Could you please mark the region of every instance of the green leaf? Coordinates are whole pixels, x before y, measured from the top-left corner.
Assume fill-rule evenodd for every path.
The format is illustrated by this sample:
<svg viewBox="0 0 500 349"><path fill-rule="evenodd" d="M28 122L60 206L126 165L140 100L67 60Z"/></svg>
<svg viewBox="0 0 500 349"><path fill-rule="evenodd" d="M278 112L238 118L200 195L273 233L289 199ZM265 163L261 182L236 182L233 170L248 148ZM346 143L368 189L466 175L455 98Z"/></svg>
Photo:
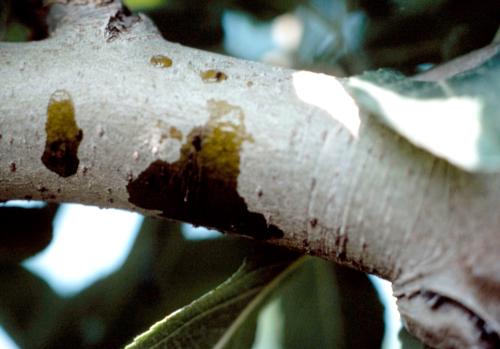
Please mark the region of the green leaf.
<svg viewBox="0 0 500 349"><path fill-rule="evenodd" d="M6 29L2 41L11 42L23 42L28 41L29 37L31 33L30 29L24 25L18 22L12 22Z"/></svg>
<svg viewBox="0 0 500 349"><path fill-rule="evenodd" d="M383 313L384 309L378 298L378 294L366 274L322 259L310 257L302 260L302 264L292 276L278 287L272 299L259 314L255 342L251 349L293 349L350 348L377 349L381 347L384 331Z"/></svg>
<svg viewBox="0 0 500 349"><path fill-rule="evenodd" d="M500 55L497 54L480 66L447 79L434 82L417 81L392 71L382 70L367 73L350 79L348 87L359 106L375 115L384 123L409 140L413 144L447 160L451 163L465 170L472 171L500 171Z"/></svg>
<svg viewBox="0 0 500 349"><path fill-rule="evenodd" d="M227 281L209 293L156 324L148 331L135 339L126 349L167 348L175 347L186 348L249 348L253 341L258 314L277 288L299 269L303 262L303 258L297 260L299 254L283 249L277 249L272 246L260 246L259 252L250 257L236 273Z"/></svg>
<svg viewBox="0 0 500 349"><path fill-rule="evenodd" d="M166 4L168 2L165 0L126 0L122 2L132 10L134 11L151 9L153 8L157 8Z"/></svg>
<svg viewBox="0 0 500 349"><path fill-rule="evenodd" d="M277 295L281 301L281 309L284 320L284 330L281 348L298 348L302 349L331 348L346 348L344 344L346 340L344 316L342 312L339 285L339 281L336 276L336 264L317 258L308 258L296 274Z"/></svg>
<svg viewBox="0 0 500 349"><path fill-rule="evenodd" d="M263 245L258 247L242 266L228 281L191 304L172 314L135 339L126 349L178 348L261 349L374 348L380 348L383 335L383 308L378 300L376 291L365 274L315 257L305 256L299 258L296 253L272 246Z"/></svg>

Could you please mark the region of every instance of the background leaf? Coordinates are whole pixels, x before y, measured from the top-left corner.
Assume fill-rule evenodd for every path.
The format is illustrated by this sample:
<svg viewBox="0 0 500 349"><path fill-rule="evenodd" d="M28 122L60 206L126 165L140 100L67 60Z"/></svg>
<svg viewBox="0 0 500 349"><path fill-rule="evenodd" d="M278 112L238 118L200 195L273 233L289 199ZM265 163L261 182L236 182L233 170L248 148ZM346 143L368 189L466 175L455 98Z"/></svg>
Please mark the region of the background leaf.
<svg viewBox="0 0 500 349"><path fill-rule="evenodd" d="M154 326L146 333L138 337L126 349L139 348L166 348L172 346L176 346L184 348L210 348L216 345L221 349L231 342L232 332L236 330L230 326L239 328L248 318L255 329L255 323L253 315L265 302L272 289L295 270L295 268L287 269L300 255L294 252L262 245L231 278L211 292L191 304L176 312ZM266 289L266 285L279 275L280 277L271 287Z"/></svg>
<svg viewBox="0 0 500 349"><path fill-rule="evenodd" d="M228 281L190 305L171 315L134 340L126 349L143 349L179 347L186 348L239 348L244 349L301 348L380 348L383 335L383 308L377 298L376 292L365 274L351 270L317 258L306 256L299 258L295 253L271 246L259 246L245 263Z"/></svg>
<svg viewBox="0 0 500 349"><path fill-rule="evenodd" d="M154 323L174 311L193 301L223 282L236 271L251 249L251 240L232 236L224 236L219 239L191 241L185 240L181 233L181 224L161 219L145 218L133 248L122 268L71 298L62 299L42 280L20 266L0 263L2 279L0 283L0 323L22 348L120 348L130 342L136 335L145 331Z"/></svg>
<svg viewBox="0 0 500 349"><path fill-rule="evenodd" d="M472 171L500 171L500 99L497 94L500 89L500 54L497 54L477 68L458 74L448 79L435 82L417 81L392 71L384 70L369 72L351 79L349 83L350 91L360 106L375 115L384 123L409 140L413 144L447 160L451 163L465 170Z"/></svg>
<svg viewBox="0 0 500 349"><path fill-rule="evenodd" d="M0 231L0 263L10 262L17 263L41 251L51 242L53 234L52 227L52 221L59 205L53 204L49 204L42 208L36 208L28 209L17 207L0 207L0 221L2 224Z"/></svg>

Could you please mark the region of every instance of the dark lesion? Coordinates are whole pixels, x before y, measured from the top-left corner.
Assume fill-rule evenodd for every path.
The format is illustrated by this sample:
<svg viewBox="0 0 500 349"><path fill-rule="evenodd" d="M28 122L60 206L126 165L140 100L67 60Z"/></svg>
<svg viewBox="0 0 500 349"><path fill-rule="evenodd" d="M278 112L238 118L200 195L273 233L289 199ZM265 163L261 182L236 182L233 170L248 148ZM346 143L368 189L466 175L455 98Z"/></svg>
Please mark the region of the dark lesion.
<svg viewBox="0 0 500 349"><path fill-rule="evenodd" d="M76 136L73 140L69 139L55 141L49 144L46 144L46 148L41 159L42 163L50 170L58 174L63 177L69 177L77 172L79 164L79 160L77 156L79 142Z"/></svg>
<svg viewBox="0 0 500 349"><path fill-rule="evenodd" d="M238 107L230 105L224 101L211 101L207 102L211 115L210 120L204 125L194 128L186 137L186 142L182 145L180 159L170 164L160 160L154 162L135 179L128 184L129 202L141 208L161 211L160 216L220 230L249 236L258 239L282 238L284 234L279 228L268 223L262 214L250 212L245 201L239 194L237 189L240 161L240 152L243 141L253 142L253 137L245 130L243 111ZM229 122L223 116L233 112L240 122Z"/></svg>

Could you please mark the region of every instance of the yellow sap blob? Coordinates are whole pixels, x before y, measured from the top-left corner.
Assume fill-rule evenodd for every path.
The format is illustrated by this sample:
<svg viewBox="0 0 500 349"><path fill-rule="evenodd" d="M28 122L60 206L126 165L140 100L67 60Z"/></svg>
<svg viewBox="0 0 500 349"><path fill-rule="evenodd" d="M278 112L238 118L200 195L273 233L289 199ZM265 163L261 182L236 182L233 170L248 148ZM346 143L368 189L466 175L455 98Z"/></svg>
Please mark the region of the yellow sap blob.
<svg viewBox="0 0 500 349"><path fill-rule="evenodd" d="M47 112L47 120L45 128L47 138L44 152L41 161L47 168L63 177L67 177L76 173L79 163L77 156L79 144L83 138L83 132L77 125L75 119L75 111L70 94L64 90L57 90L52 95L49 101Z"/></svg>
<svg viewBox="0 0 500 349"><path fill-rule="evenodd" d="M210 70L202 72L201 71L200 75L202 79L205 83L211 83L220 82L224 80L227 80L227 75L222 72L215 70Z"/></svg>
<svg viewBox="0 0 500 349"><path fill-rule="evenodd" d="M216 101L212 99L208 101L208 106L211 116L208 122L202 129L193 131L189 136L194 137L198 134L201 136L200 148L196 157L199 162L200 166L212 173L212 176L220 176L236 184L237 177L239 173L239 168L240 158L239 154L243 141L247 141L254 142L253 137L246 132L244 122L244 115L240 106L233 106L224 101ZM232 120L224 117L230 113L234 115ZM234 190L237 190L235 185Z"/></svg>
<svg viewBox="0 0 500 349"><path fill-rule="evenodd" d="M165 56L161 55L155 55L150 59L150 63L156 67L161 68L167 68L172 66L172 60L169 58Z"/></svg>

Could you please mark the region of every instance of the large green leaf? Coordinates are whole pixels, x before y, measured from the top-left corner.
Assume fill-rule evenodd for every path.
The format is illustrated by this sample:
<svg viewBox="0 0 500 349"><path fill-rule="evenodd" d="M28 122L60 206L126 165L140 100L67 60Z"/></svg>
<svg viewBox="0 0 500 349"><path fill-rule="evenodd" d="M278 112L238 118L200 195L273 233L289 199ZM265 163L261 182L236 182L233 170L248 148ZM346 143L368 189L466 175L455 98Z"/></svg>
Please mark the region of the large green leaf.
<svg viewBox="0 0 500 349"><path fill-rule="evenodd" d="M465 170L472 171L500 171L500 53L476 68L456 75L447 79L434 82L417 81L392 71L384 70L369 72L351 79L348 86L358 104L364 109L379 117L381 121L405 137L411 142Z"/></svg>
<svg viewBox="0 0 500 349"><path fill-rule="evenodd" d="M257 319L259 312L279 285L284 282L299 269L303 259L297 260L298 254L290 251L262 246L259 252L252 255L230 279L211 292L189 305L172 314L162 321L156 324L147 332L135 339L126 349L167 348L250 348L253 341Z"/></svg>
<svg viewBox="0 0 500 349"><path fill-rule="evenodd" d="M319 259L307 256L299 257L296 253L270 246L260 246L228 281L190 305L174 313L155 325L147 332L137 338L126 349L178 348L257 349L380 348L383 332L383 308L377 298L376 292L365 274Z"/></svg>
<svg viewBox="0 0 500 349"><path fill-rule="evenodd" d="M260 313L258 319L256 337L252 349L319 349L323 348L352 349L380 349L384 331L383 315L384 311L373 285L364 273L317 258L308 257L303 259L296 272L278 287L273 297Z"/></svg>

